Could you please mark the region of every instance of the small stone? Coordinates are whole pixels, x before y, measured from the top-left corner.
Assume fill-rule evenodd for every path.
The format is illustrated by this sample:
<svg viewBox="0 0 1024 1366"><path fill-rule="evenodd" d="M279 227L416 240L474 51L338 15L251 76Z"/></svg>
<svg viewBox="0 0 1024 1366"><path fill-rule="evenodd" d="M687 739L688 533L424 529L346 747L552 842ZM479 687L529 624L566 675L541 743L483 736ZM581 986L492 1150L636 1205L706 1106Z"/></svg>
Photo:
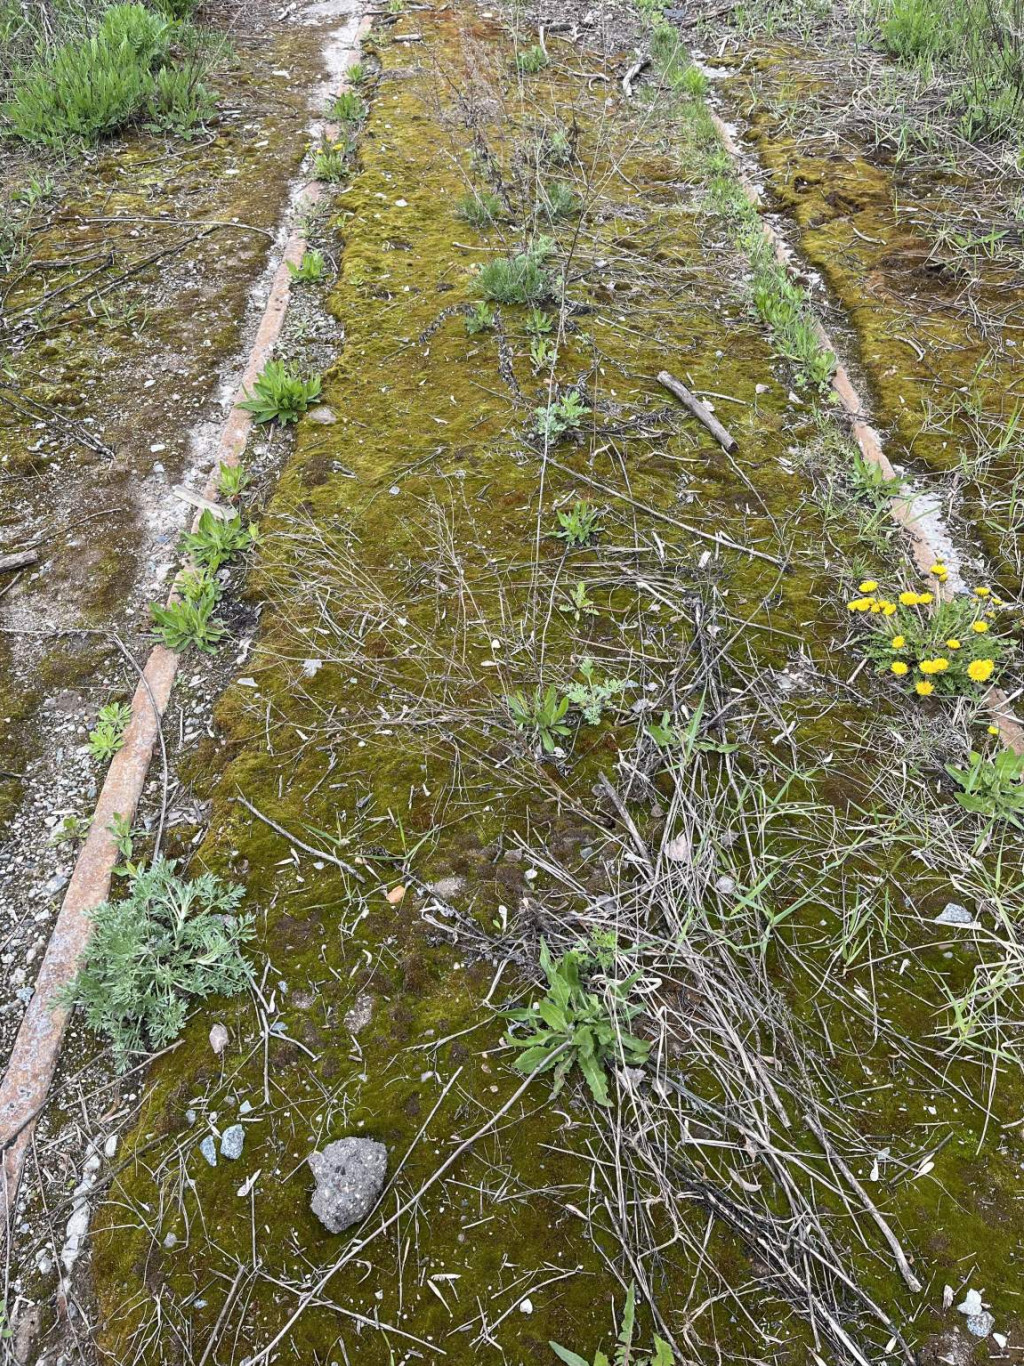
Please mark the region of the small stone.
<svg viewBox="0 0 1024 1366"><path fill-rule="evenodd" d="M229 1040L229 1034L227 1029L223 1024L218 1022L211 1027L209 1034L209 1041L212 1049L216 1055L222 1054Z"/></svg>
<svg viewBox="0 0 1024 1366"><path fill-rule="evenodd" d="M175 1247L178 1241L178 1238L175 1232L172 1231L167 1233L163 1241L163 1246L168 1249Z"/></svg>
<svg viewBox="0 0 1024 1366"><path fill-rule="evenodd" d="M993 1315L987 1311L983 1311L975 1315L971 1315L966 1318L966 1326L969 1332L976 1337L983 1338L987 1337L994 1326L995 1320Z"/></svg>
<svg viewBox="0 0 1024 1366"><path fill-rule="evenodd" d="M451 875L442 878L432 883L429 889L433 895L443 900L450 901L464 889L465 879L458 875Z"/></svg>
<svg viewBox="0 0 1024 1366"><path fill-rule="evenodd" d="M387 1149L383 1144L369 1139L350 1137L330 1143L321 1151L310 1154L308 1161L318 1185L311 1199L311 1209L328 1231L337 1234L363 1219L373 1207L383 1187L387 1168Z"/></svg>
<svg viewBox="0 0 1024 1366"><path fill-rule="evenodd" d="M397 885L386 893L386 899L391 905L396 906L400 904L404 898L406 889L403 885Z"/></svg>
<svg viewBox="0 0 1024 1366"><path fill-rule="evenodd" d="M964 1301L957 1307L960 1313L970 1316L975 1316L980 1314L983 1309L983 1304L980 1292L973 1289L968 1289L966 1293Z"/></svg>
<svg viewBox="0 0 1024 1366"><path fill-rule="evenodd" d="M217 1167L217 1156L215 1138L211 1135L207 1135L199 1144L200 1151L207 1162L212 1167Z"/></svg>
<svg viewBox="0 0 1024 1366"><path fill-rule="evenodd" d="M735 892L736 888L735 880L730 875L722 875L715 881L715 888L721 895L730 895Z"/></svg>
<svg viewBox="0 0 1024 1366"><path fill-rule="evenodd" d="M239 1113L244 1115L252 1112L253 1108L251 1103L247 1098L241 1102L239 1109Z"/></svg>
<svg viewBox="0 0 1024 1366"><path fill-rule="evenodd" d="M949 924L970 925L974 924L974 918L970 911L963 905L951 901L947 903L934 922L940 924Z"/></svg>
<svg viewBox="0 0 1024 1366"><path fill-rule="evenodd" d="M667 842L664 847L665 855L674 862L690 862L692 855L692 846L688 835L682 834Z"/></svg>
<svg viewBox="0 0 1024 1366"><path fill-rule="evenodd" d="M337 418L333 410L328 405L319 405L309 410L306 416L308 420L321 425L332 425L337 422Z"/></svg>
<svg viewBox="0 0 1024 1366"><path fill-rule="evenodd" d="M374 1006L374 998L368 993L360 992L354 1004L345 1015L344 1020L346 1028L355 1035L372 1021Z"/></svg>
<svg viewBox="0 0 1024 1366"><path fill-rule="evenodd" d="M222 1156L230 1160L237 1160L242 1154L245 1136L244 1127L240 1124L235 1124L228 1127L224 1132L221 1139L220 1151Z"/></svg>
<svg viewBox="0 0 1024 1366"><path fill-rule="evenodd" d="M518 1307L520 1312L526 1315L532 1315L534 1306L529 1298L524 1298L520 1303Z"/></svg>
<svg viewBox="0 0 1024 1366"><path fill-rule="evenodd" d="M188 1108L185 1113L185 1121L190 1127L195 1125L197 1118L197 1114L196 1110L192 1108Z"/></svg>

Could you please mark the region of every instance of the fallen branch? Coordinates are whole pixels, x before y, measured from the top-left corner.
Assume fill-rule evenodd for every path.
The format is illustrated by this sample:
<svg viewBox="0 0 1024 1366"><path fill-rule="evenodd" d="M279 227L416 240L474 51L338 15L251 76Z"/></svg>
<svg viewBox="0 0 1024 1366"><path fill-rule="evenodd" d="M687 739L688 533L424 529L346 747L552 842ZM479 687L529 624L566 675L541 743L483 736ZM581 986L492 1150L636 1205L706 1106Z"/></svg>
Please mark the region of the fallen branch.
<svg viewBox="0 0 1024 1366"><path fill-rule="evenodd" d="M707 407L678 380L667 371L661 371L657 377L659 382L677 397L687 410L701 422L727 453L732 454L737 448L737 442L729 432L714 416Z"/></svg>
<svg viewBox="0 0 1024 1366"><path fill-rule="evenodd" d="M623 90L627 98L632 98L633 93L632 82L646 67L650 65L651 60L650 56L645 55L640 57L634 65L630 67L623 78L622 83Z"/></svg>
<svg viewBox="0 0 1024 1366"><path fill-rule="evenodd" d="M24 550L26 551L14 552L0 556L0 572L7 571L13 571L25 568L38 562L39 554L37 550Z"/></svg>
<svg viewBox="0 0 1024 1366"><path fill-rule="evenodd" d="M235 799L260 820L293 845L314 857L323 859L333 864L360 882L365 880L362 874L347 862L328 852L305 843L285 828L260 811L239 792Z"/></svg>

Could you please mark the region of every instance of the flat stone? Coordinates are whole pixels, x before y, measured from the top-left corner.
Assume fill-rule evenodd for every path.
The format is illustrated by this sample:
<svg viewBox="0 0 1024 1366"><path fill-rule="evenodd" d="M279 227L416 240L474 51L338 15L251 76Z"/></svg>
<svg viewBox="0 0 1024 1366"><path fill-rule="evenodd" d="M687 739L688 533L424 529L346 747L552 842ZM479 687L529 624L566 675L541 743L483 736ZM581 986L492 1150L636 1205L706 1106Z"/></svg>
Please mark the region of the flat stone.
<svg viewBox="0 0 1024 1366"><path fill-rule="evenodd" d="M215 1139L212 1135L207 1135L199 1144L200 1151L205 1159L211 1167L217 1167L217 1155Z"/></svg>
<svg viewBox="0 0 1024 1366"><path fill-rule="evenodd" d="M966 1326L969 1332L976 1337L983 1338L987 1337L994 1326L995 1320L992 1314L987 1311L983 1311L975 1315L971 1315L966 1318Z"/></svg>
<svg viewBox="0 0 1024 1366"><path fill-rule="evenodd" d="M322 425L332 425L337 422L337 418L333 410L328 405L319 405L310 409L306 416L309 421Z"/></svg>
<svg viewBox="0 0 1024 1366"><path fill-rule="evenodd" d="M308 1161L318 1186L311 1199L311 1209L328 1231L337 1234L363 1219L373 1207L383 1188L387 1167L387 1149L383 1144L370 1139L351 1137L332 1142L321 1151L310 1154Z"/></svg>
<svg viewBox="0 0 1024 1366"><path fill-rule="evenodd" d="M947 903L941 912L935 919L935 923L942 924L949 924L970 925L974 924L974 916L965 906L951 901Z"/></svg>

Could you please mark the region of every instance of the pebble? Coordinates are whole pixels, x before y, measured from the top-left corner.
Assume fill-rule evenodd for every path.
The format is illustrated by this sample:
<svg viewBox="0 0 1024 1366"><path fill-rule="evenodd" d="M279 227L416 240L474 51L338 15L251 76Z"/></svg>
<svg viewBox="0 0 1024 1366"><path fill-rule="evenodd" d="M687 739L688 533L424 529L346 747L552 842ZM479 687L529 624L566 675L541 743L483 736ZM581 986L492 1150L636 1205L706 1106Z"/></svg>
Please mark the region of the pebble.
<svg viewBox="0 0 1024 1366"><path fill-rule="evenodd" d="M235 1124L228 1127L222 1135L220 1150L222 1156L230 1160L236 1160L242 1156L245 1134L244 1127L240 1124Z"/></svg>
<svg viewBox="0 0 1024 1366"><path fill-rule="evenodd" d="M955 924L968 925L974 923L974 917L966 907L953 901L947 903L941 912L935 919L935 923L942 924Z"/></svg>
<svg viewBox="0 0 1024 1366"><path fill-rule="evenodd" d="M216 1143L213 1135L207 1135L199 1144L200 1151L207 1162L212 1167L217 1167L217 1160Z"/></svg>
<svg viewBox="0 0 1024 1366"><path fill-rule="evenodd" d="M969 1332L976 1337L983 1338L987 1337L994 1326L995 1320L993 1315L986 1310L978 1314L967 1316L966 1321L966 1326Z"/></svg>

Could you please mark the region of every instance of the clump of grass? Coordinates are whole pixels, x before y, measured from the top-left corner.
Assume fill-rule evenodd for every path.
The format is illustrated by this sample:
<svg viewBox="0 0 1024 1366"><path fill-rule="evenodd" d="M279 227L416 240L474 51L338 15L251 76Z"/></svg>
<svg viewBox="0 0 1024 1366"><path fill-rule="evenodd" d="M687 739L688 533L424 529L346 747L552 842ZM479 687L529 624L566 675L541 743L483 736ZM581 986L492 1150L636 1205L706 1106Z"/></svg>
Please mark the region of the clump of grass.
<svg viewBox="0 0 1024 1366"><path fill-rule="evenodd" d="M326 183L339 183L345 180L348 174L348 154L350 150L348 144L341 142L330 143L324 140L316 150L313 163L313 174L316 180Z"/></svg>
<svg viewBox="0 0 1024 1366"><path fill-rule="evenodd" d="M674 1366L675 1358L668 1342L654 1334L652 1352L646 1353L634 1347L635 1319L635 1287L631 1284L625 1303L615 1351L612 1360L615 1366ZM585 1358L553 1341L549 1341L549 1346L566 1366L591 1366ZM609 1357L598 1348L594 1353L593 1366L609 1366Z"/></svg>
<svg viewBox="0 0 1024 1366"><path fill-rule="evenodd" d="M291 367L280 361L268 361L263 371L254 383L252 391L239 406L252 414L255 422L261 424L277 420L283 424L294 423L314 403L321 393L321 379L315 376L304 378Z"/></svg>
<svg viewBox="0 0 1024 1366"><path fill-rule="evenodd" d="M848 602L848 610L863 617L870 633L865 652L877 663L879 672L888 674L917 696L947 695L972 696L992 681L1007 644L994 629L1002 602L983 586L970 595L959 594L948 600L937 601L934 592L905 588L892 598L880 595L877 580L865 580L859 586L859 595ZM944 581L948 571L940 564L933 571L939 583Z"/></svg>
<svg viewBox="0 0 1024 1366"><path fill-rule="evenodd" d="M190 882L176 875L174 861L157 859L151 868L132 878L126 899L101 904L92 914L92 929L82 968L61 999L64 1004L81 1007L90 1028L108 1037L118 1071L126 1070L135 1056L167 1046L181 1033L191 1001L213 995L236 995L245 989L252 975L240 949L255 934L251 917L235 914L245 890L206 873Z"/></svg>
<svg viewBox="0 0 1024 1366"><path fill-rule="evenodd" d="M484 229L493 225L500 216L502 209L502 202L496 194L485 192L475 192L462 197L458 207L458 215L466 222L479 229Z"/></svg>
<svg viewBox="0 0 1024 1366"><path fill-rule="evenodd" d="M836 363L834 354L821 346L816 326L804 291L794 282L761 234L748 234L746 245L749 250L754 273L753 292L754 305L762 319L772 330L776 350L793 363L797 382L819 390L830 382Z"/></svg>

